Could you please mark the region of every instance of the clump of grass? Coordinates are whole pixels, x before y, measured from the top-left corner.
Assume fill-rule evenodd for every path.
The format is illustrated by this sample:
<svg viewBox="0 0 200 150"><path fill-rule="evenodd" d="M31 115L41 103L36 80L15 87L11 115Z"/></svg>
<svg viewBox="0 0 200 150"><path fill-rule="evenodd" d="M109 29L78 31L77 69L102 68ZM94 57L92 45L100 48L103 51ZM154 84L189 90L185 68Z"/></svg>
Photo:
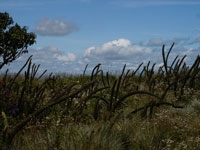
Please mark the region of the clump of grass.
<svg viewBox="0 0 200 150"><path fill-rule="evenodd" d="M199 133L200 125L198 124L199 120L199 115L191 116L188 114L184 116L175 115L174 112L169 112L171 111L166 109L161 111L157 112L151 120L146 120L142 119L138 116L135 116L132 120L124 119L120 117L115 120L104 122L94 122L89 125L81 124L73 124L61 125L57 126L55 122L51 124L48 128L41 128L37 130L33 127L29 129L21 135L19 139L15 139L14 145L16 149L29 149L33 150L38 149L57 149L61 150L67 149L74 150L78 149L82 150L105 149L117 149L121 150L136 149L140 150L143 149L150 149L154 150L161 149L179 149L177 150L186 149L191 149L197 150L200 148L199 139Z"/></svg>

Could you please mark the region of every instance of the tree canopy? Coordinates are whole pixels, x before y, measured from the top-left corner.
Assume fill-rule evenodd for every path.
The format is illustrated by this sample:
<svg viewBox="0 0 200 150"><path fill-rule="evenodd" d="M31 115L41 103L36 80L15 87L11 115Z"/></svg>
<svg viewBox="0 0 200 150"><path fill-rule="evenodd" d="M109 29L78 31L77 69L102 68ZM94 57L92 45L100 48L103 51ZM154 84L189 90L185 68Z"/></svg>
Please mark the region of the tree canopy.
<svg viewBox="0 0 200 150"><path fill-rule="evenodd" d="M36 35L32 32L27 32L27 26L21 27L16 23L15 25L11 16L6 12L4 13L0 13L0 69L5 65L15 60L24 53L25 53L29 52L27 48L35 43Z"/></svg>

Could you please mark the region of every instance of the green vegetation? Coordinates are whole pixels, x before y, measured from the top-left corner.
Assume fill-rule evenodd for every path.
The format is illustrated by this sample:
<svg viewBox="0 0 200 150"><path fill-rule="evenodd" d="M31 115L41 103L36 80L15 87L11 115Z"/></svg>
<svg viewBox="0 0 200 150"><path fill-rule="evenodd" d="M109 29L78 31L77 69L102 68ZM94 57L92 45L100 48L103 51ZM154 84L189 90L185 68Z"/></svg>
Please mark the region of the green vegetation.
<svg viewBox="0 0 200 150"><path fill-rule="evenodd" d="M35 39L36 37L34 33L28 33L27 31L27 27L21 27L16 23L15 25L11 26L14 23L12 17L10 17L8 13L0 13L0 69L5 65L15 60L24 53L26 53L28 52L27 48L35 43Z"/></svg>
<svg viewBox="0 0 200 150"><path fill-rule="evenodd" d="M90 75L68 76L51 75L45 76L45 72L40 75L36 73L40 67L32 63L31 56L17 74L9 76L8 72L1 76L1 84L0 88L1 98L1 120L0 124L1 134L1 143L2 147L10 149L91 149L182 149L199 149L199 132L200 126L198 123L199 119L200 97L200 75L199 70L200 57L198 56L191 67L187 66L183 60L185 56L180 59L175 58L172 64L168 65L168 57L173 46L173 44L165 57L164 45L163 48L163 60L164 64L158 71L154 71L154 65L150 66L150 62L138 73L139 68L132 72L124 67L120 75L111 75L102 71L99 64L94 68ZM21 73L25 66L27 68L23 76Z"/></svg>
<svg viewBox="0 0 200 150"><path fill-rule="evenodd" d="M180 150L185 149L189 150L200 149L200 123L200 56L197 57L192 66L188 66L183 60L187 57L180 58L176 57L172 63L168 62L169 55L173 48L174 43L166 53L164 45L162 49L163 65L155 72L155 64L139 65L135 71L127 70L125 65L120 75L113 75L108 72L104 73L100 64L95 67L90 75L84 74L75 76L47 75L45 70L42 74L38 74L39 65L32 64L31 56L22 67L18 73L10 75L8 71L0 75L0 149L11 150L63 150L67 149L74 150L149 150L166 150L175 149ZM26 69L24 75L22 73Z"/></svg>

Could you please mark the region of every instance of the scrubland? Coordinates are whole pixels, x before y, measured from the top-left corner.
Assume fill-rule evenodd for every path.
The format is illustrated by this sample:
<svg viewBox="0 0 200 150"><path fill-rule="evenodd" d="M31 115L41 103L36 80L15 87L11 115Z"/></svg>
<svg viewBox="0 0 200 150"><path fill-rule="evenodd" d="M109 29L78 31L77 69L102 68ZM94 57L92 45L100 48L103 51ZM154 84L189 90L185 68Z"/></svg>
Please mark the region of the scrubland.
<svg viewBox="0 0 200 150"><path fill-rule="evenodd" d="M82 75L56 75L43 73L38 75L39 66L32 63L31 56L27 61L19 72L15 74L10 74L6 72L0 75L0 109L1 113L0 122L0 145L1 149L21 150L169 150L173 149L180 150L200 150L200 70L199 66L200 62L200 56L197 56L192 66L188 66L184 60L186 56L179 58L178 56L171 62L167 61L173 46L166 52L164 45L162 50L163 66L156 68L156 64L150 63L146 64L141 63L136 70L127 70L125 65L120 74L116 75L103 71L100 64L93 69L90 74L85 74L86 68Z"/></svg>

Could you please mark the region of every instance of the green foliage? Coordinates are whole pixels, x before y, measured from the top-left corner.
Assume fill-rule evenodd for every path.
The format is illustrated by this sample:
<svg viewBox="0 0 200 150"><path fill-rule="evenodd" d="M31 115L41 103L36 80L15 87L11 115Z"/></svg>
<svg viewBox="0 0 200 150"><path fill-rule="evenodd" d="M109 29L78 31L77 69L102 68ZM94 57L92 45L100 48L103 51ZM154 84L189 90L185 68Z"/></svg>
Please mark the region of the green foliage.
<svg viewBox="0 0 200 150"><path fill-rule="evenodd" d="M168 52L165 52L165 47L163 44L162 53L163 61L164 65L155 70L156 64L151 64L150 60L147 64L141 63L136 70L126 70L125 64L120 75L113 75L107 72L102 71L100 63L92 70L91 75L86 75L87 64L82 75L73 76L73 75L52 74L46 75L46 69L40 76L38 72L40 65L36 65L32 63L32 58L30 57L16 74L10 75L8 70L0 76L0 146L10 150L13 146L20 150L25 149L76 149L80 150L107 149L117 149L121 150L136 149L140 150L151 149L189 149L190 146L196 149L200 149L199 140L199 111L200 71L199 67L200 63L200 56L197 57L192 66L187 66L184 60L186 56L179 59L178 56L169 64L168 59L174 45L173 43ZM0 47L0 56L2 60L0 69L6 64L14 60L23 53L26 52L27 47L31 45L35 42L35 37L33 33L28 33L25 27L22 28L17 25L11 26L13 22L12 18L6 13L0 13L0 36L1 40ZM21 73L25 70L24 74Z"/></svg>
<svg viewBox="0 0 200 150"><path fill-rule="evenodd" d="M27 32L27 27L21 27L16 23L14 26L13 23L14 23L12 18L10 17L8 13L4 12L6 13L0 13L0 69L5 65L15 60L21 55L28 52L27 48L29 47L27 46L33 45L35 42L36 35L35 34L31 32L32 33Z"/></svg>
<svg viewBox="0 0 200 150"><path fill-rule="evenodd" d="M100 67L100 64L93 69L90 76L82 75L77 76L57 75L50 74L45 76L46 70L40 75L37 74L39 66L32 64L31 56L17 74L11 76L7 72L0 77L1 82L0 87L1 100L0 111L2 112L0 126L1 141L7 145L11 145L17 136L29 127L36 126L48 129L53 122L56 127L62 128L66 125L75 124L91 125L95 123L102 123L111 122L109 130L113 129L118 120L124 120L134 118L134 114L138 117L154 119L153 115L163 109L164 110L170 107L175 108L182 108L195 98L199 97L198 81L200 76L199 71L199 56L191 67L183 67L177 71L177 65L173 66L168 70L162 70L163 66L155 74L154 67L154 63L150 69L150 61L136 76L136 73L142 65L139 66L136 70L131 73L130 70L126 70L126 66L122 69L122 73L118 76L103 72ZM150 127L149 136L141 136L137 138L137 144L134 144L134 138L125 131L119 134L115 139L114 135L114 131L106 131L106 135L102 135L101 129L90 132L99 135L99 139L88 133L80 133L68 141L77 143L74 140L78 141L83 144L73 149L97 149L103 145L107 145L106 149L113 149L113 143L106 143L108 139L112 141L119 146L119 149L130 149L134 148L139 149L152 149L152 145L158 148L164 147L163 140L169 139L169 133L159 130L155 132ZM51 143L48 138L48 146L50 143L52 149L59 149L62 144L61 139L65 136L56 131L52 136L57 138ZM98 140L106 141L93 146L93 143L98 143ZM20 73L27 67L24 76ZM198 106L192 106L194 110L199 110ZM166 66L167 58L163 57L165 64ZM68 143L73 150L71 143ZM88 137L91 140L87 141ZM152 138L150 134L154 135ZM162 109L157 109L162 107ZM141 142L146 140L146 142Z"/></svg>

